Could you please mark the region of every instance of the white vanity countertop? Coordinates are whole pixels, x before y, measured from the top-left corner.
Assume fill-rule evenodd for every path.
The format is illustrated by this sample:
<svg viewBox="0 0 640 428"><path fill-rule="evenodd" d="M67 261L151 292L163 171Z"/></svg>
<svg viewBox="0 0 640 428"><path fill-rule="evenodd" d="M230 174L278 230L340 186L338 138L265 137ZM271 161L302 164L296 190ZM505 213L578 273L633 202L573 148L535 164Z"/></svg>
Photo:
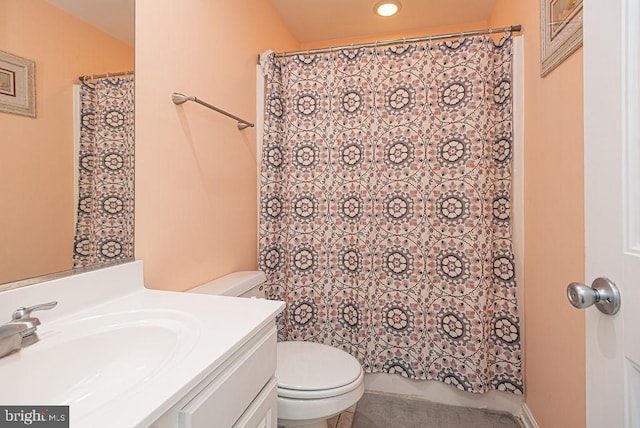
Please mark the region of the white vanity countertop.
<svg viewBox="0 0 640 428"><path fill-rule="evenodd" d="M4 292L0 301L0 308L7 322L17 306L28 306L56 299L59 306L53 310L33 313L43 322L38 328L39 342L0 360L0 378L5 387L0 390L0 403L4 405L70 405L71 427L123 427L146 426L154 421L248 341L251 336L270 323L284 306L283 302L150 290L142 285L142 262L134 262Z"/></svg>

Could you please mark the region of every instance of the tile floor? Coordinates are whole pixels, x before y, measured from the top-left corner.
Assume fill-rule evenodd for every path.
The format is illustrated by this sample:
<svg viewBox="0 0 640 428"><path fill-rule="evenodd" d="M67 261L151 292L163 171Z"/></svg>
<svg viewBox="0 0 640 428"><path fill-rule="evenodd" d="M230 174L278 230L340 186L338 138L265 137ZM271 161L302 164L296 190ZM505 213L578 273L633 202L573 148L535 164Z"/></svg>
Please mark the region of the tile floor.
<svg viewBox="0 0 640 428"><path fill-rule="evenodd" d="M339 415L332 418L328 420L328 428L353 428L354 415L356 410L356 404Z"/></svg>
<svg viewBox="0 0 640 428"><path fill-rule="evenodd" d="M424 400L395 395L375 393L365 393L355 409L351 408L339 415L329 420L329 428L456 428L522 428L523 426L519 419L510 414L482 409L452 406L435 403Z"/></svg>

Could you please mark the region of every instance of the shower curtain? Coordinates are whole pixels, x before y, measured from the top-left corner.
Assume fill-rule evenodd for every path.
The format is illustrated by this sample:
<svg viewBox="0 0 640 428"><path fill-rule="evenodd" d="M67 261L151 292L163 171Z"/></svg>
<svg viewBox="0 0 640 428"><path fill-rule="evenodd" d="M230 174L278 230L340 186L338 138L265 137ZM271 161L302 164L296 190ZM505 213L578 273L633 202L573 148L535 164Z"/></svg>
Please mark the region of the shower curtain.
<svg viewBox="0 0 640 428"><path fill-rule="evenodd" d="M264 143L261 171L259 238L259 266L268 276L268 297L285 301L287 305L280 321L280 340L316 341L340 348L357 357L367 372L393 373L413 379L436 379L470 392L486 392L489 388L522 394L520 337L510 219L511 162L513 146L511 76L512 40L509 36L496 43L486 36L438 43L405 44L383 49L360 49L276 59L273 53L263 61L267 80Z"/></svg>
<svg viewBox="0 0 640 428"><path fill-rule="evenodd" d="M109 78L82 82L80 93L81 98L78 200L76 229L74 243L74 269L133 257L134 219L134 189L133 185L134 173L134 78L130 76L123 78Z"/></svg>

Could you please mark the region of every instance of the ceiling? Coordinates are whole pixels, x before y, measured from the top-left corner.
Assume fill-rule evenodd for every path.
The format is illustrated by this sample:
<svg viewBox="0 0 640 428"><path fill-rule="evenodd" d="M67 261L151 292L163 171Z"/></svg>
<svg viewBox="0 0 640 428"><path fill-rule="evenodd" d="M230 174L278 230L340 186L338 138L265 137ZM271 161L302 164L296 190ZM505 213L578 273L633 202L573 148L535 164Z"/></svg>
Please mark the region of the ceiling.
<svg viewBox="0 0 640 428"><path fill-rule="evenodd" d="M373 8L378 0L270 0L296 38L301 44L336 39L346 39L361 36L372 36L404 33L431 27L438 27L488 21L496 0L401 0L402 8L398 14L392 17L381 17L373 13ZM57 7L132 46L134 42L134 0L45 0Z"/></svg>
<svg viewBox="0 0 640 428"><path fill-rule="evenodd" d="M134 43L134 4L135 0L45 0L48 2L87 23L126 43L132 47Z"/></svg>
<svg viewBox="0 0 640 428"><path fill-rule="evenodd" d="M373 9L378 0L270 0L298 41L305 43L336 39L346 39L358 36L372 36L388 34L397 34L427 28L488 21L496 0L400 0L403 9L394 17L381 17L373 13Z"/></svg>

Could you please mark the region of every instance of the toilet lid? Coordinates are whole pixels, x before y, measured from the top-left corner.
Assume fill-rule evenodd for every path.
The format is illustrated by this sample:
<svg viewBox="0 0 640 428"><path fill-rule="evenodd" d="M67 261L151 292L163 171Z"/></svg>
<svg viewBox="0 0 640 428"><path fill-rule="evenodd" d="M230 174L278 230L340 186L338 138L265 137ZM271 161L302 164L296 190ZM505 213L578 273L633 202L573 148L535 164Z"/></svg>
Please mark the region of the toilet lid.
<svg viewBox="0 0 640 428"><path fill-rule="evenodd" d="M288 341L290 342L278 342L277 347L277 366L276 375L279 388L298 390L314 391L338 388L353 383L361 374L362 369L358 361L348 353L333 347L311 342Z"/></svg>

